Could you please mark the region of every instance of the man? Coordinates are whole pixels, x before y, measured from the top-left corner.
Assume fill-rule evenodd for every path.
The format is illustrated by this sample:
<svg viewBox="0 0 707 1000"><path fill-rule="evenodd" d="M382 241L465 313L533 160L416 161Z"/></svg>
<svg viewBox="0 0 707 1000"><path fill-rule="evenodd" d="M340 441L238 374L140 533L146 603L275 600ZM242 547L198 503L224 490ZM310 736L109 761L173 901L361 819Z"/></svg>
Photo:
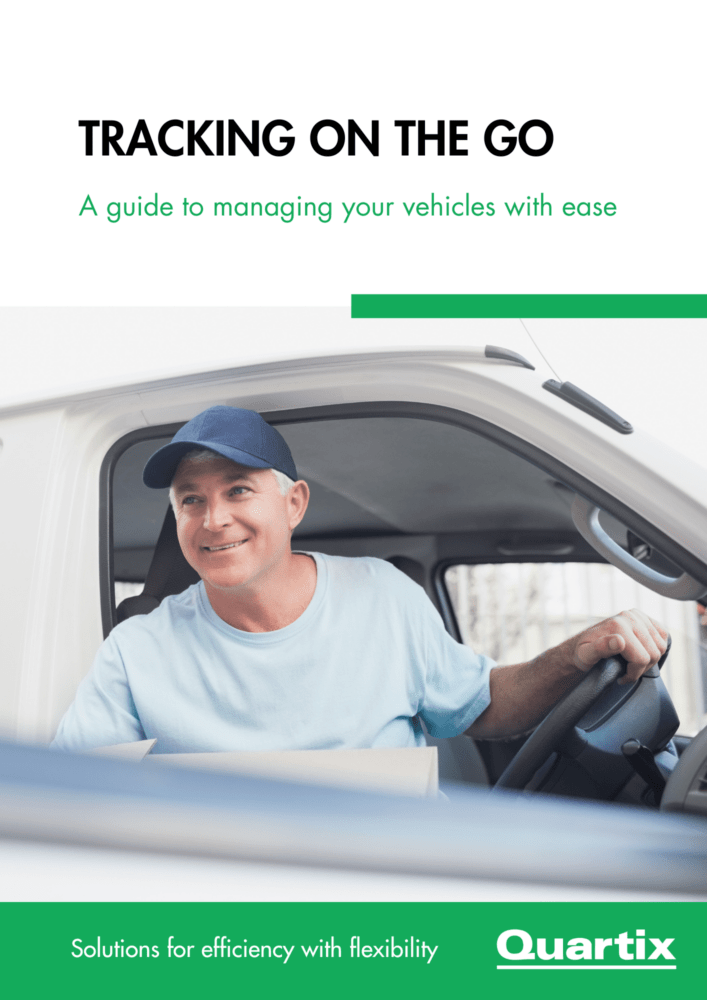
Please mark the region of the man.
<svg viewBox="0 0 707 1000"><path fill-rule="evenodd" d="M529 731L596 661L617 652L628 661L627 680L634 680L659 659L666 648L666 630L638 611L622 612L526 663L501 668L451 639L423 590L386 562L375 559L349 559L291 551L291 534L306 512L309 494L282 436L255 412L217 405L194 418L149 459L142 477L149 488L169 487L182 553L202 580L180 595L166 598L150 615L134 617L113 629L60 726L53 745L71 751L156 736L158 752L424 746L421 718L433 736L449 737L464 731L481 738L503 738Z"/></svg>

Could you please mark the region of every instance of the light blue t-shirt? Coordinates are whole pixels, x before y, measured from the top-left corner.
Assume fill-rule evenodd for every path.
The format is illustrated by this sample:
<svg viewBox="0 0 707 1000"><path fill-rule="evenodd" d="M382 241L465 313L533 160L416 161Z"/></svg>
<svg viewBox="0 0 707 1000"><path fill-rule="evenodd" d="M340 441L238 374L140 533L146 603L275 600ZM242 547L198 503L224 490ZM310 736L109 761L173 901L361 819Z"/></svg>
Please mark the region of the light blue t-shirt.
<svg viewBox="0 0 707 1000"><path fill-rule="evenodd" d="M166 599L149 615L132 617L114 629L99 650L91 671L80 685L75 700L61 722L53 746L68 752L156 737L155 753L249 750L412 747L426 744L418 716L433 736L450 737L466 730L490 702L488 676L493 661L454 641L423 589L387 562L372 558L348 558L311 553L317 565L317 583L311 603L296 621L277 631L253 633L231 627L213 611L202 582Z"/></svg>

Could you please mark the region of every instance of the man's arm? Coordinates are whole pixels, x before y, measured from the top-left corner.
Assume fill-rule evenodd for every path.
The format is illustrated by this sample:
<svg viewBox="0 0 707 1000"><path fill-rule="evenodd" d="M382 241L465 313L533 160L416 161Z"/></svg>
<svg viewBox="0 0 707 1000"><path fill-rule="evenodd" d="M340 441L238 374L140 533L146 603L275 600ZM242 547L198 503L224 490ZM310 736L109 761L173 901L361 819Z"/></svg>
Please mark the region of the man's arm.
<svg viewBox="0 0 707 1000"><path fill-rule="evenodd" d="M525 663L494 668L490 674L491 703L466 732L469 736L482 739L506 739L523 734L535 728L559 699L574 688L595 663L611 655L621 654L627 662L627 674L619 683L633 682L659 660L667 648L667 630L639 610L634 609L619 614L596 625Z"/></svg>
<svg viewBox="0 0 707 1000"><path fill-rule="evenodd" d="M136 711L118 644L113 634L100 646L91 670L79 686L74 700L61 721L51 747L58 750L76 752L123 743L140 741L146 738Z"/></svg>

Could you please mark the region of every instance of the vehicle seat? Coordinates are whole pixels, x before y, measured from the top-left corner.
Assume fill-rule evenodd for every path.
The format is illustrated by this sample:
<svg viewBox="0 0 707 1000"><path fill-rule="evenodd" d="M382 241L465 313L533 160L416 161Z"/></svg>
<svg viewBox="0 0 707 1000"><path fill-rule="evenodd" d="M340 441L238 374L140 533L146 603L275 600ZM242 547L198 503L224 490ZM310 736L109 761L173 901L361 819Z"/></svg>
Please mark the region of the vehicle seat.
<svg viewBox="0 0 707 1000"><path fill-rule="evenodd" d="M416 583L424 588L425 584L425 570L424 566L420 561L404 556L392 556L387 558L388 562L405 574Z"/></svg>

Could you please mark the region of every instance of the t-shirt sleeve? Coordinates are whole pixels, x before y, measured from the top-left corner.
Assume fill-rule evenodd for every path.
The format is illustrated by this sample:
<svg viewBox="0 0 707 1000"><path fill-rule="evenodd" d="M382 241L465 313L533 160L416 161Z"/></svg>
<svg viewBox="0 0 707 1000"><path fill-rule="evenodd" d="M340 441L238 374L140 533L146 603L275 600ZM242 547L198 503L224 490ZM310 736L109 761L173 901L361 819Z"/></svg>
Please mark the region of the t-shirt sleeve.
<svg viewBox="0 0 707 1000"><path fill-rule="evenodd" d="M490 658L476 653L469 647L458 642L447 632L437 611L425 594L419 608L425 660L424 688L418 713L433 737L448 738L464 732L478 717L490 703L489 675L496 662Z"/></svg>
<svg viewBox="0 0 707 1000"><path fill-rule="evenodd" d="M118 643L110 635L99 649L90 672L79 685L75 699L61 721L51 748L64 751L79 751L129 742L139 741L146 738L135 708Z"/></svg>

